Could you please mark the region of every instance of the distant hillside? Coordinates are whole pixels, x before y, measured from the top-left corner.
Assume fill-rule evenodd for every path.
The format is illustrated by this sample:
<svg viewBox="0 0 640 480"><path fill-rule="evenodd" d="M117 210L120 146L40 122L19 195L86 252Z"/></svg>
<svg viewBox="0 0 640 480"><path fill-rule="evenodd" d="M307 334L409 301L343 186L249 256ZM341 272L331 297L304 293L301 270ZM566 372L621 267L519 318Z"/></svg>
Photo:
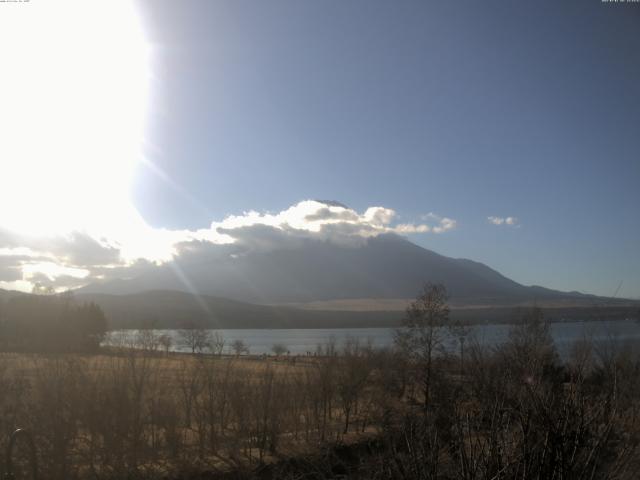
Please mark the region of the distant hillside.
<svg viewBox="0 0 640 480"><path fill-rule="evenodd" d="M394 311L362 312L336 311L315 311L303 310L290 307L268 306L245 303L218 297L195 295L177 291L150 291L128 295L88 294L79 294L75 297L80 301L92 301L101 306L110 322L110 329L131 328L179 328L191 325L205 326L209 328L332 328L355 327L390 326L398 325L402 316L402 312Z"/></svg>
<svg viewBox="0 0 640 480"><path fill-rule="evenodd" d="M164 265L149 273L135 278L90 285L80 289L79 293L129 294L153 290L175 290L234 299L240 301L263 304L303 303L318 301L365 298L382 299L400 299L413 298L423 283L428 281L442 283L446 286L453 304L492 305L512 305L524 302L562 299L590 303L597 301L596 297L575 293L560 292L539 287L527 287L507 278L484 264L465 259L456 259L440 255L416 245L397 235L382 235L366 240L359 246L345 246L318 240L307 240L294 248L234 253L233 247L214 249L204 262L201 255L193 262L183 259L178 263Z"/></svg>
<svg viewBox="0 0 640 480"><path fill-rule="evenodd" d="M8 290L0 289L0 301L5 301L13 297L17 296L30 295L28 294L23 292L11 290Z"/></svg>
<svg viewBox="0 0 640 480"><path fill-rule="evenodd" d="M181 328L191 326L228 329L239 328L331 328L394 327L399 326L404 315L403 302L392 301L376 305L374 310L363 309L362 301L319 302L307 308L296 308L292 306L269 306L246 303L218 297L191 294L178 291L150 291L127 295L93 294L74 294L77 302L94 302L102 308L107 318L109 329L136 328ZM640 302L622 302L590 306L564 305L550 302L542 305L545 316L552 321L577 320L606 320L630 318L639 318ZM452 319L470 323L508 323L517 317L516 311L520 306L466 306L453 308L451 312ZM3 321L2 304L14 296L32 295L18 292L10 292L0 289L0 322ZM394 310L383 310L384 306Z"/></svg>
<svg viewBox="0 0 640 480"><path fill-rule="evenodd" d="M369 327L395 327L400 325L405 312L398 310L386 311L307 310L290 307L255 305L217 297L203 296L174 291L152 291L129 295L81 294L76 297L81 301L92 301L101 306L110 321L110 329L129 328L179 328L189 325L198 325L210 328L346 328ZM551 321L574 320L604 320L628 318L637 314L640 304L627 304L602 307L551 307L543 308L546 317ZM472 308L453 308L451 315L453 319L471 323L508 323L516 317L514 307L476 307Z"/></svg>

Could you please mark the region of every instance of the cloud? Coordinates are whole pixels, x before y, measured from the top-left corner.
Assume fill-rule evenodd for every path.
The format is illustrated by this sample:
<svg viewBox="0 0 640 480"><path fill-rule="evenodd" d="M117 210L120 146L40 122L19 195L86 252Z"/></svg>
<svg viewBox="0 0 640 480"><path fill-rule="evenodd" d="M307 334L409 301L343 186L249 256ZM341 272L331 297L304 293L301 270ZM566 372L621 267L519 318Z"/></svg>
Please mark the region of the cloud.
<svg viewBox="0 0 640 480"><path fill-rule="evenodd" d="M345 208L341 208L338 212L337 209L331 210L331 208L325 207L327 208L322 208L316 212L308 215L304 218L309 222L322 221L332 220L349 221L358 221L358 215L354 212Z"/></svg>
<svg viewBox="0 0 640 480"><path fill-rule="evenodd" d="M32 285L36 285L42 287L50 287L56 289L70 289L82 286L87 283L85 278L81 277L77 277L72 275L62 274L54 277L50 277L43 273L38 272L28 278L28 280Z"/></svg>
<svg viewBox="0 0 640 480"><path fill-rule="evenodd" d="M48 241L46 239L43 248L48 248L50 252L59 258L63 258L68 264L87 266L119 263L120 251L117 247L95 239L86 233L77 231L65 236L59 236Z"/></svg>
<svg viewBox="0 0 640 480"><path fill-rule="evenodd" d="M437 234L443 233L455 229L457 226L457 221L453 219L447 217L443 217L432 212L428 212L430 213L421 216L422 220L427 221L436 221L437 223L430 231Z"/></svg>
<svg viewBox="0 0 640 480"><path fill-rule="evenodd" d="M27 247L18 247L10 248L4 247L0 249L0 283L11 283L23 281L23 272L25 267L36 262L46 261L47 257L40 256Z"/></svg>
<svg viewBox="0 0 640 480"><path fill-rule="evenodd" d="M238 253L243 253L249 250L272 250L280 248L296 248L302 246L304 239L314 235L319 235L319 232L311 232L307 230L293 228L285 224L277 226L255 223L257 224L243 226L236 228L226 228L218 227L217 231L233 239L233 242L238 250Z"/></svg>
<svg viewBox="0 0 640 480"><path fill-rule="evenodd" d="M277 214L263 214L253 211L247 212L240 216L229 216L221 222L214 222L209 230L198 232L201 236L215 242L215 234L221 235L225 242L238 242L245 245L259 246L276 245L282 241L288 241L288 245L306 238L312 238L339 243L361 243L363 239L382 234L393 233L403 235L421 233L442 233L456 228L456 220L431 214L424 220L429 220L434 225L409 223L395 224L397 215L394 210L380 206L369 207L361 214L356 211L336 202L326 202L309 200L301 202Z"/></svg>
<svg viewBox="0 0 640 480"><path fill-rule="evenodd" d="M418 225L408 224L398 224L395 229L396 233L404 234L425 233L432 231L435 229L425 224Z"/></svg>
<svg viewBox="0 0 640 480"><path fill-rule="evenodd" d="M486 218L491 224L499 226L500 225L519 226L519 222L517 218L512 216L504 217L490 216Z"/></svg>
<svg viewBox="0 0 640 480"><path fill-rule="evenodd" d="M305 200L277 213L251 211L238 215L230 215L220 221L213 221L208 228L193 230L167 230L138 225L135 229L119 228L120 235L92 234L86 231L72 231L65 234L38 237L0 228L0 288L12 288L27 289L36 284L57 289L72 288L93 282L120 278L125 279L144 274L171 260L182 262L214 262L257 251L298 248L312 241L323 241L345 246L356 247L365 243L368 238L383 234L441 234L456 228L456 220L431 213L422 217L419 223L397 223L397 213L392 209L381 206L371 206L361 213L335 201Z"/></svg>
<svg viewBox="0 0 640 480"><path fill-rule="evenodd" d="M0 255L0 281L7 282L11 282L23 279L22 278L22 273L21 266L24 259L18 256Z"/></svg>

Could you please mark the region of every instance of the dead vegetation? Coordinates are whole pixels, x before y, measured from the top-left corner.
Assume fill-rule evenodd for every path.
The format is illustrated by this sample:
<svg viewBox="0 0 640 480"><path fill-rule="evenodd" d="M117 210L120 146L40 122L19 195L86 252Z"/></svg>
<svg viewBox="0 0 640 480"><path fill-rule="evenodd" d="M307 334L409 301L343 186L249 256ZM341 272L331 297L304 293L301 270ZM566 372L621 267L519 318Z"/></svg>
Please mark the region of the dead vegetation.
<svg viewBox="0 0 640 480"><path fill-rule="evenodd" d="M7 435L18 426L34 433L41 476L46 479L193 479L238 478L318 479L335 478L418 479L635 479L640 468L637 449L640 438L640 359L636 353L612 341L598 344L586 340L576 343L568 360L560 362L545 322L538 310L525 310L504 346L483 348L458 330L460 347L443 353L440 329L447 327L447 310L440 290L425 290L424 302L414 304L406 328L393 349L378 350L352 339L343 345L328 344L320 347L317 356L257 356L206 354L192 355L168 353L144 334L137 348L114 349L98 355L70 354L0 354L0 430Z"/></svg>

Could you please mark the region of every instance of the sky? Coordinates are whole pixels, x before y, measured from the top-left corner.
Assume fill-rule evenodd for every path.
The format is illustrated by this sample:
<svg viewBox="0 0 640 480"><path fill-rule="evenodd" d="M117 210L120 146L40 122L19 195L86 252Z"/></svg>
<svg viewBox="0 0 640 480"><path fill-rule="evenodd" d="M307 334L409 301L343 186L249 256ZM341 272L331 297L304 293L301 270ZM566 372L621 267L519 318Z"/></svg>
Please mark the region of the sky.
<svg viewBox="0 0 640 480"><path fill-rule="evenodd" d="M0 125L10 141L0 148L5 180L0 199L0 288L28 288L38 281L60 288L78 285L98 277L131 273L143 263L168 261L176 252L171 247L183 241L233 242L218 230L258 223L321 231L323 223L299 220L322 213L327 206L308 200L327 199L348 207L332 206L322 222L349 221L360 236L392 231L438 253L481 261L520 283L640 299L640 29L640 4L581 0L526 2L329 0L320 2L280 1L113 1L91 9L80 2L32 1L27 4L0 4L0 28L5 14L6 27L0 35L5 84L0 100L13 107L0 110Z"/></svg>

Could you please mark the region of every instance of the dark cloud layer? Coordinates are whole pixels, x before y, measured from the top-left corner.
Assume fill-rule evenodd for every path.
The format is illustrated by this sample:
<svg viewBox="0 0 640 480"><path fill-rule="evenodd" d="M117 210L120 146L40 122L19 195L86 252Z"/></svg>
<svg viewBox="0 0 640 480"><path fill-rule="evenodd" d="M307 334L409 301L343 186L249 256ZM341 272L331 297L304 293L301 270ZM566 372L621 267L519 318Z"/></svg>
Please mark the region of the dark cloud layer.
<svg viewBox="0 0 640 480"><path fill-rule="evenodd" d="M50 250L54 255L65 259L67 263L76 266L81 266L108 265L118 263L120 259L120 253L119 249L111 246L105 246L87 234L80 232L73 232L69 235L64 237L58 237L48 242Z"/></svg>
<svg viewBox="0 0 640 480"><path fill-rule="evenodd" d="M156 273L163 262L174 261L178 264L197 263L216 265L254 252L299 249L311 242L321 242L355 248L364 245L368 238L383 234L437 233L455 227L455 221L444 218L429 219L437 222L435 226L408 224L394 225L395 211L382 207L371 207L361 214L337 202L304 201L276 214L249 212L239 216L230 216L220 222L214 222L209 229L194 231L167 231L149 229L150 247L165 246L160 250L168 252L162 261L142 255L123 259L120 243L103 238L96 238L83 231L74 231L64 235L37 237L19 234L0 228L0 282L14 282L20 280L58 289L73 288L97 281L104 282L114 279L128 279Z"/></svg>

